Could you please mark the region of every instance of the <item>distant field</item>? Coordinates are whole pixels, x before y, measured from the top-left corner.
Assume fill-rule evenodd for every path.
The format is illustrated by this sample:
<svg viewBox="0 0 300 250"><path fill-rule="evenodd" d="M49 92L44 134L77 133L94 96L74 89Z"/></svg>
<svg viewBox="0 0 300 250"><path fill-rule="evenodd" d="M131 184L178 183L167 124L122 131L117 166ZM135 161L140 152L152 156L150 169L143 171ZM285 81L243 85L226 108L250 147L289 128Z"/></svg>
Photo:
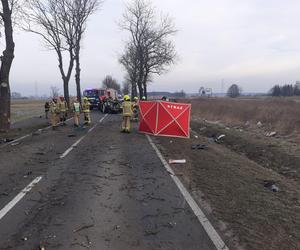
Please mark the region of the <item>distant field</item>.
<svg viewBox="0 0 300 250"><path fill-rule="evenodd" d="M192 119L197 120L201 120L205 119L211 121L219 121L225 124L236 126L245 125L246 121L251 126L255 126L260 120L266 129L271 130L275 130L283 134L290 134L294 132L300 132L300 98L274 98L270 97L264 98L248 98L244 97L235 99L227 98L201 98L190 100L192 104Z"/></svg>
<svg viewBox="0 0 300 250"><path fill-rule="evenodd" d="M13 100L11 106L11 119L12 123L28 119L29 118L36 117L40 116L44 114L44 101L36 100Z"/></svg>

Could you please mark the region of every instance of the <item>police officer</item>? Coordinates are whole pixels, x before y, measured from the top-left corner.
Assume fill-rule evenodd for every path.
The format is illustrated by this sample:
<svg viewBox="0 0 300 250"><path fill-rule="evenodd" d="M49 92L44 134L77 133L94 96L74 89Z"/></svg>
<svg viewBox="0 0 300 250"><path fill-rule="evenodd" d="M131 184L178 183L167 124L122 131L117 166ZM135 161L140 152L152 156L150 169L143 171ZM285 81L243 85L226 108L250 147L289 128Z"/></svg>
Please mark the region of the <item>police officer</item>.
<svg viewBox="0 0 300 250"><path fill-rule="evenodd" d="M124 102L122 103L123 115L122 129L121 133L122 132L130 133L130 120L133 113L132 106L132 102L131 104L130 97L127 95L125 95L124 98Z"/></svg>

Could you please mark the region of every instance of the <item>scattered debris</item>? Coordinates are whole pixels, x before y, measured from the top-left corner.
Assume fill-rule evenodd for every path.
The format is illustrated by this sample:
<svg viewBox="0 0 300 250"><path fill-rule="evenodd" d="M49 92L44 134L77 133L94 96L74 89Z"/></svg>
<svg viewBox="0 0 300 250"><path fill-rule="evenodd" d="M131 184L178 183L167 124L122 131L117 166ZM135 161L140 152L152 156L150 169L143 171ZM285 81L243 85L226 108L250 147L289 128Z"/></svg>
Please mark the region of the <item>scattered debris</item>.
<svg viewBox="0 0 300 250"><path fill-rule="evenodd" d="M145 234L143 235L148 236L156 235L160 232L158 230L145 230Z"/></svg>
<svg viewBox="0 0 300 250"><path fill-rule="evenodd" d="M197 140L199 138L198 135L194 135L194 136Z"/></svg>
<svg viewBox="0 0 300 250"><path fill-rule="evenodd" d="M45 155L47 153L43 152L36 152L36 155Z"/></svg>
<svg viewBox="0 0 300 250"><path fill-rule="evenodd" d="M33 174L33 172L32 171L28 171L26 175L22 176L25 178L29 177L28 176Z"/></svg>
<svg viewBox="0 0 300 250"><path fill-rule="evenodd" d="M91 225L85 225L80 227L80 228L73 230L74 233L84 230L89 228L94 227L94 224L89 224Z"/></svg>
<svg viewBox="0 0 300 250"><path fill-rule="evenodd" d="M37 131L32 133L32 137L33 136L41 135L42 133L42 129L38 129Z"/></svg>
<svg viewBox="0 0 300 250"><path fill-rule="evenodd" d="M23 241L27 241L29 239L27 237L23 237L22 239Z"/></svg>
<svg viewBox="0 0 300 250"><path fill-rule="evenodd" d="M198 149L199 150L204 150L208 149L208 146L204 144L199 144L195 145L192 145L191 149L192 147L192 150Z"/></svg>
<svg viewBox="0 0 300 250"><path fill-rule="evenodd" d="M266 133L266 136L269 137L273 137L277 135L277 132L273 131L274 132L270 132Z"/></svg>
<svg viewBox="0 0 300 250"><path fill-rule="evenodd" d="M169 164L185 164L186 163L186 159L175 160L171 159L169 160Z"/></svg>
<svg viewBox="0 0 300 250"><path fill-rule="evenodd" d="M245 127L249 127L250 126L250 122L248 121L246 121L245 126Z"/></svg>
<svg viewBox="0 0 300 250"><path fill-rule="evenodd" d="M3 140L6 144L7 143L14 141L14 139L6 138Z"/></svg>
<svg viewBox="0 0 300 250"><path fill-rule="evenodd" d="M258 127L262 127L263 126L262 122L259 121L257 124Z"/></svg>
<svg viewBox="0 0 300 250"><path fill-rule="evenodd" d="M69 134L68 137L76 137L76 134Z"/></svg>
<svg viewBox="0 0 300 250"><path fill-rule="evenodd" d="M216 137L214 141L217 143L220 143L223 138L227 136L223 134L221 135L217 137Z"/></svg>
<svg viewBox="0 0 300 250"><path fill-rule="evenodd" d="M8 193L7 192L3 192L1 193L0 194L0 195L7 196L8 196Z"/></svg>
<svg viewBox="0 0 300 250"><path fill-rule="evenodd" d="M122 227L120 225L116 225L114 228L114 230L118 230Z"/></svg>
<svg viewBox="0 0 300 250"><path fill-rule="evenodd" d="M279 190L278 185L277 187L275 181L271 180L264 180L264 187L265 187L274 192L278 192Z"/></svg>
<svg viewBox="0 0 300 250"><path fill-rule="evenodd" d="M12 143L11 146L16 146L20 144L20 142L15 142L17 143Z"/></svg>

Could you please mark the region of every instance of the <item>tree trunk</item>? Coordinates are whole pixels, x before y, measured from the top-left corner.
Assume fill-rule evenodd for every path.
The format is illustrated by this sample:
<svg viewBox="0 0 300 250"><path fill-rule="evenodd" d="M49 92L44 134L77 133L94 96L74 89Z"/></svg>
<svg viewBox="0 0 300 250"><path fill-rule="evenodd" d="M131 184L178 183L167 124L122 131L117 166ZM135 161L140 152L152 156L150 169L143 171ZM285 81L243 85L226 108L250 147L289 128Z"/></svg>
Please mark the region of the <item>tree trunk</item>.
<svg viewBox="0 0 300 250"><path fill-rule="evenodd" d="M131 96L136 97L134 96L138 96L137 91L137 86L136 82L132 82L131 85Z"/></svg>
<svg viewBox="0 0 300 250"><path fill-rule="evenodd" d="M5 34L6 48L3 52L3 56L1 57L0 80L0 131L7 132L10 128L10 89L9 78L11 66L14 58L14 50L15 46L13 38L13 32L11 16L11 11L9 5L8 0L1 0L3 11L2 16L1 16L4 24Z"/></svg>
<svg viewBox="0 0 300 250"><path fill-rule="evenodd" d="M77 95L78 100L81 104L81 82L80 76L81 76L80 59L80 44L77 44L76 48L75 61L76 61L75 76L76 85Z"/></svg>
<svg viewBox="0 0 300 250"><path fill-rule="evenodd" d="M69 83L74 65L74 58L72 49L71 48L69 52L70 54L70 58L68 70L67 75L65 73L63 65L63 60L61 52L58 48L56 51L58 56L59 66L60 71L63 82L64 97L67 103L68 107L69 108L70 108L70 104L69 89Z"/></svg>
<svg viewBox="0 0 300 250"><path fill-rule="evenodd" d="M142 98L144 93L143 89L142 84L139 84L138 86L139 92L139 96L141 100Z"/></svg>
<svg viewBox="0 0 300 250"><path fill-rule="evenodd" d="M63 80L64 92L64 96L66 103L67 101L68 108L70 108L70 104L69 91L69 79L64 78L66 79Z"/></svg>
<svg viewBox="0 0 300 250"><path fill-rule="evenodd" d="M143 85L143 89L144 93L143 96L146 97L146 100L148 96L147 95L147 83L144 82Z"/></svg>

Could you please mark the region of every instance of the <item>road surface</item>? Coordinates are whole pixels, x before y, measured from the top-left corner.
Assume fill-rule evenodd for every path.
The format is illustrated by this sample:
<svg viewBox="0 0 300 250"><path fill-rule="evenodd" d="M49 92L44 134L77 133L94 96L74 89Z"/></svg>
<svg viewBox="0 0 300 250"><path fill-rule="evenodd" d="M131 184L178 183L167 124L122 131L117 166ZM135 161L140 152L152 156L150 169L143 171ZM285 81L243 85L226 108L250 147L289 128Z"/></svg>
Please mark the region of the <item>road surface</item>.
<svg viewBox="0 0 300 250"><path fill-rule="evenodd" d="M118 114L105 116L95 111L92 116L93 120L93 126L80 130L72 128L72 120L66 127L60 127L55 131L48 129L35 133L21 141L0 149L0 249L38 249L44 247L48 249L162 249L215 249L214 245L180 192L167 171L144 135L137 133L136 129L130 134L119 133L121 118Z"/></svg>

